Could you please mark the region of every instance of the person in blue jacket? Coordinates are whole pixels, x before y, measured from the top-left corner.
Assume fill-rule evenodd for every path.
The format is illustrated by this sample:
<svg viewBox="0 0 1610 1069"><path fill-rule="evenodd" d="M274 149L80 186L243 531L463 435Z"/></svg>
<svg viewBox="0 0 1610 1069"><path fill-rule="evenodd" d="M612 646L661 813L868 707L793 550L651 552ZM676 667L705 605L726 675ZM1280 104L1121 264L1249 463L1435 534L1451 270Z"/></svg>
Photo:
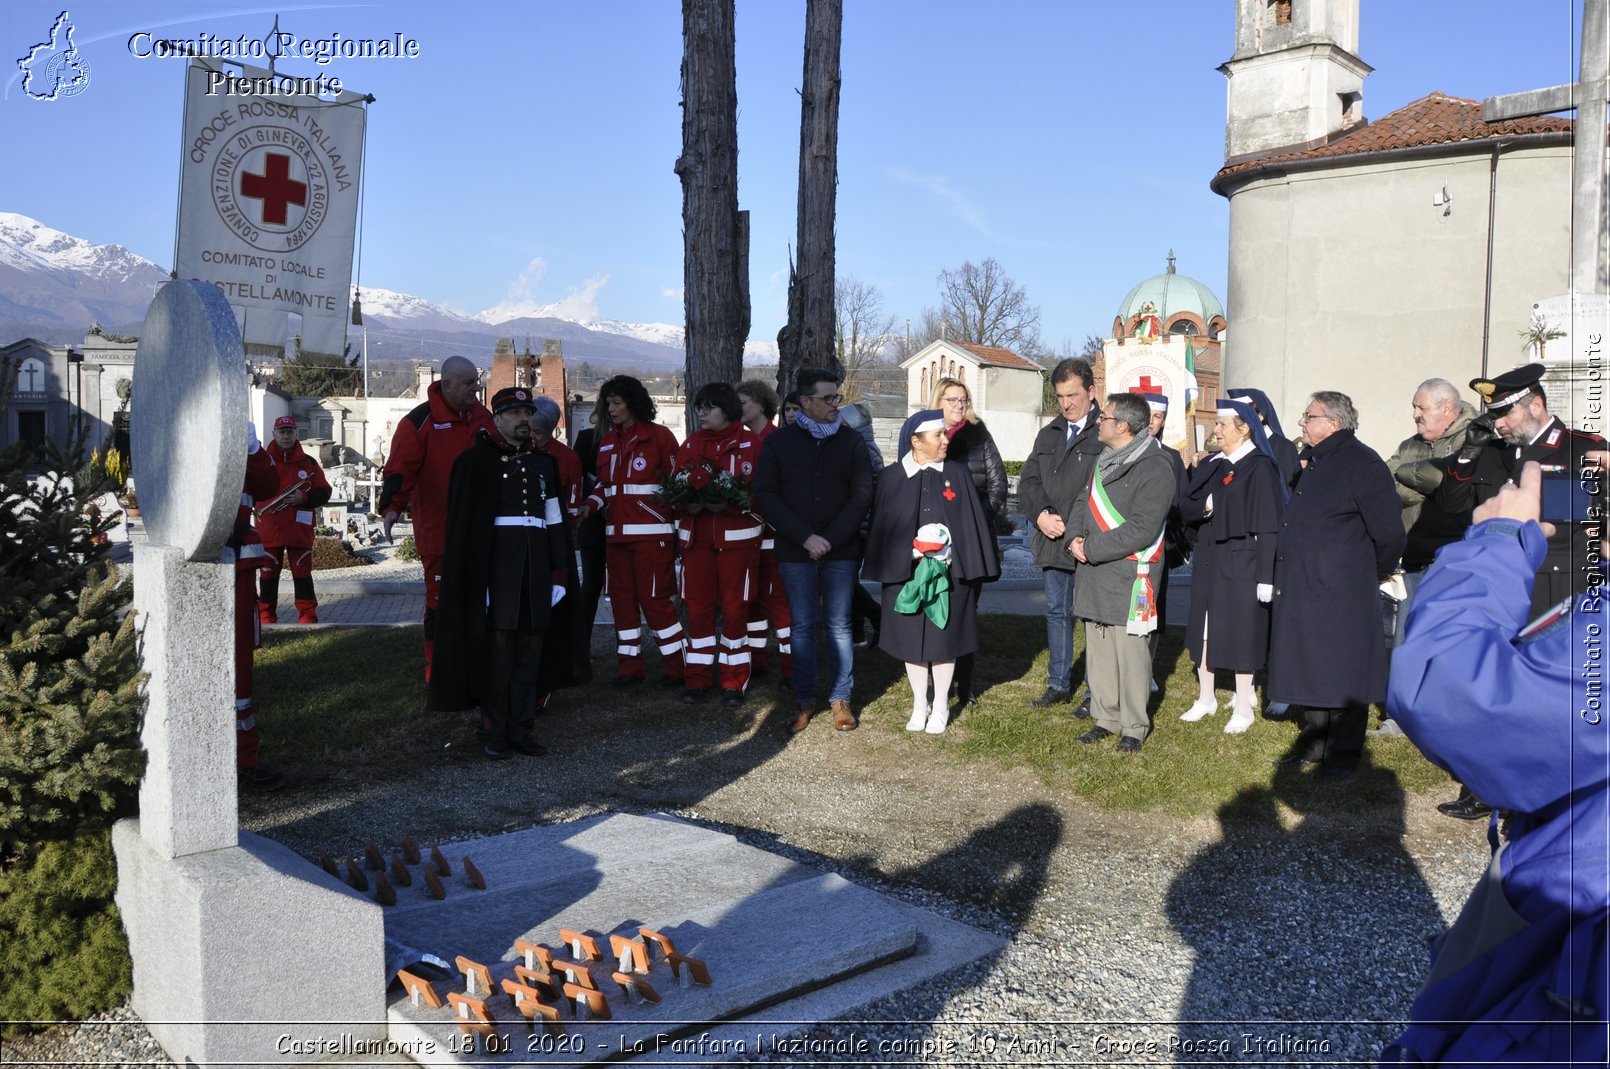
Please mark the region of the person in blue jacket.
<svg viewBox="0 0 1610 1069"><path fill-rule="evenodd" d="M1541 468L1529 461L1519 479L1477 510L1464 539L1442 548L1419 588L1391 672L1387 710L1425 755L1508 815L1503 842L1496 817L1490 826L1493 860L1454 925L1433 943L1430 976L1413 1004L1409 1026L1381 1055L1385 1063L1605 1065L1610 1004L1610 747L1607 742L1602 571L1586 594L1573 595L1529 624L1531 587L1546 551L1545 528L1539 525ZM1610 457L1600 451L1597 468L1583 474L1596 480ZM1574 565L1602 570L1603 557Z"/></svg>

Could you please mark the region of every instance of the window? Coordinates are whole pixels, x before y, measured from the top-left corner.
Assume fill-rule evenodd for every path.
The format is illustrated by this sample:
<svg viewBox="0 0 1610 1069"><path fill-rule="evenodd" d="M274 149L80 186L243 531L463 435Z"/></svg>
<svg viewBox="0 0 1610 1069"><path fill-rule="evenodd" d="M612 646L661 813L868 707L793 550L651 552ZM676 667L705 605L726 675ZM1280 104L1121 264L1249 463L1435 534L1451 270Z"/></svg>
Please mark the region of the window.
<svg viewBox="0 0 1610 1069"><path fill-rule="evenodd" d="M1270 6L1273 12L1275 25L1289 25L1292 21L1292 0L1271 0Z"/></svg>

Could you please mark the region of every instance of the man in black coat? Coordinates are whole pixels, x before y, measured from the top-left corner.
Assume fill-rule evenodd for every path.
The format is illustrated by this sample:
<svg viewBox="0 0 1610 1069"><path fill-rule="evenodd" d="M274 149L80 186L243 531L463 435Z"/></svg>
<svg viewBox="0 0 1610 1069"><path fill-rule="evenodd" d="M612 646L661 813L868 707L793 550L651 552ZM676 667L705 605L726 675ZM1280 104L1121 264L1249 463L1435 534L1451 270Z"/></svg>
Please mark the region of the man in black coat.
<svg viewBox="0 0 1610 1069"><path fill-rule="evenodd" d="M430 708L455 711L483 705L484 756L493 761L507 758L512 751L535 756L546 750L530 736L543 687L538 677L544 637L554 604L568 586L571 550L565 523L557 462L549 454L531 449L532 393L513 387L499 391L492 401L493 426L479 431L475 444L454 462L449 489L443 579L437 621L437 643L430 688Z"/></svg>
<svg viewBox="0 0 1610 1069"><path fill-rule="evenodd" d="M792 683L798 711L789 724L791 734L805 730L814 712L817 671L816 632L819 622L824 628L829 654L829 699L837 731L853 730L859 723L851 707L853 652L850 633L850 609L862 552L862 525L873 499L873 473L870 455L861 435L838 415L843 398L832 371L807 368L797 374L800 407L794 422L765 437L754 481L754 501L765 520L775 529L775 554L788 599L791 618Z"/></svg>
<svg viewBox="0 0 1610 1069"><path fill-rule="evenodd" d="M1379 583L1392 577L1406 541L1393 477L1382 459L1356 438L1357 413L1348 395L1323 390L1312 395L1300 420L1305 444L1298 479L1282 521L1276 558L1267 690L1270 699L1305 708L1305 727L1281 764L1319 764L1326 779L1350 779L1362 756L1369 704L1386 699L1388 656L1380 607Z"/></svg>
<svg viewBox="0 0 1610 1069"><path fill-rule="evenodd" d="M1073 516L1087 488L1093 467L1104 447L1097 436L1099 410L1094 404L1092 367L1083 359L1064 359L1052 371L1052 383L1060 414L1038 432L1019 479L1019 497L1026 517L1033 526L1032 546L1035 562L1043 573L1049 655L1047 689L1030 704L1043 709L1072 701L1074 556L1070 553L1065 520ZM1089 717L1089 694L1074 715Z"/></svg>

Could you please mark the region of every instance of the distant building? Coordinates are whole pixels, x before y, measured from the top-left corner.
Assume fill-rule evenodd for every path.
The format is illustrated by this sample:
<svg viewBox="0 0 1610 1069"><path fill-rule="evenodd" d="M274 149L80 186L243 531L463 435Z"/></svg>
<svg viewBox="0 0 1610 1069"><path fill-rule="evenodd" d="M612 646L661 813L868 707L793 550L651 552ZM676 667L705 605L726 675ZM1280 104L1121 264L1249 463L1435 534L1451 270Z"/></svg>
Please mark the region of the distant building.
<svg viewBox="0 0 1610 1069"><path fill-rule="evenodd" d="M14 391L4 420L0 422L0 449L19 441L41 448L47 440L65 448L75 419L80 417L89 449L96 449L109 439L126 453L128 449L128 396L131 389L136 341L103 334L98 327L87 332L81 345L52 346L28 337L0 348L0 372L9 376Z"/></svg>
<svg viewBox="0 0 1610 1069"><path fill-rule="evenodd" d="M489 398L504 388L521 386L554 399L561 407L561 428L565 428L566 418L564 401L567 395L567 383L561 340L545 338L541 355L533 354L528 347L524 353L516 354L512 339L499 338L495 346L491 369L486 378L484 395Z"/></svg>
<svg viewBox="0 0 1610 1069"><path fill-rule="evenodd" d="M1333 389L1351 394L1360 412L1359 437L1383 452L1412 431L1408 401L1419 381L1438 375L1462 387L1471 378L1508 369L1530 358L1522 343L1536 301L1569 289L1573 122L1550 116L1486 122L1480 102L1434 92L1372 121L1362 117L1363 81L1371 68L1358 57L1359 0L1237 1L1235 55L1220 68L1228 80L1226 158L1211 187L1229 201L1229 263L1227 303L1235 323L1225 342L1224 369L1232 385L1258 386L1270 395L1289 431L1311 391Z"/></svg>
<svg viewBox="0 0 1610 1069"><path fill-rule="evenodd" d="M1042 414L1045 371L1040 365L1006 348L945 340L935 341L901 363L906 374L907 414L927 408L935 385L944 377L954 378L967 386L978 417L986 423L1004 460L1024 460L1029 456L1035 436L1048 418Z"/></svg>

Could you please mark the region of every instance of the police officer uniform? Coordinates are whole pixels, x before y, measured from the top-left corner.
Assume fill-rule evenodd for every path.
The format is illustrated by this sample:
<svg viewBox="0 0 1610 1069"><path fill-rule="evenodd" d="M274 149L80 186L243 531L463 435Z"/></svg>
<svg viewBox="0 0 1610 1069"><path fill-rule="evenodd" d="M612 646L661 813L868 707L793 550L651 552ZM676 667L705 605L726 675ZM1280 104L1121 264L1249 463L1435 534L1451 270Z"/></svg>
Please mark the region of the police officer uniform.
<svg viewBox="0 0 1610 1069"><path fill-rule="evenodd" d="M544 634L550 623L554 601L567 586L571 553L558 466L552 455L507 441L495 426L479 431L475 444L455 461L449 489L444 569L430 695L432 709L459 710L482 705L487 757L497 759L511 750L534 755L545 751L529 737L543 688L539 675ZM530 391L510 387L495 394L492 407L494 417L516 409L532 410Z"/></svg>
<svg viewBox="0 0 1610 1069"><path fill-rule="evenodd" d="M1586 467L1584 453L1608 448L1602 437L1568 428L1553 414L1530 442L1515 446L1499 438L1480 448L1463 450L1448 460L1441 492L1446 503L1471 511L1496 495L1505 482L1517 481L1524 462L1537 461L1546 473L1570 473L1579 477ZM1569 595L1588 592L1592 562L1596 559L1597 525L1560 523L1551 538L1532 593L1533 612L1540 613ZM1501 418L1515 406L1543 393L1539 384L1545 369L1541 363L1531 363L1493 378L1471 380L1470 387L1484 400L1488 417ZM1596 502L1602 492L1601 481L1594 476L1589 484Z"/></svg>

